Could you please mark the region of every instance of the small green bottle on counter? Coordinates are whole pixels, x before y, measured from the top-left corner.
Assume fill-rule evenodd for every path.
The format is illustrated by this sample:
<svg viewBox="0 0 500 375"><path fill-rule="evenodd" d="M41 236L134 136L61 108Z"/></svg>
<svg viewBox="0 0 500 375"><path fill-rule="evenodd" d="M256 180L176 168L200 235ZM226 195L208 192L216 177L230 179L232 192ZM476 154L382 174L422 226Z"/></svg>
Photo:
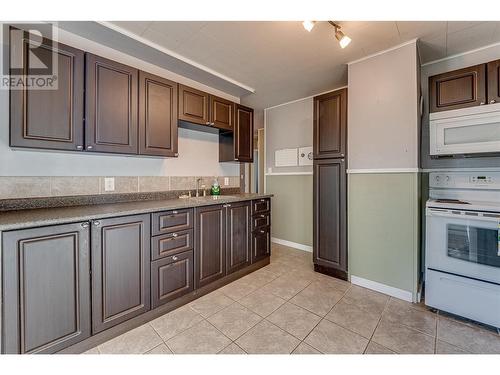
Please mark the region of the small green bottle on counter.
<svg viewBox="0 0 500 375"><path fill-rule="evenodd" d="M211 190L211 195L220 195L220 186L217 179L215 179L212 185Z"/></svg>

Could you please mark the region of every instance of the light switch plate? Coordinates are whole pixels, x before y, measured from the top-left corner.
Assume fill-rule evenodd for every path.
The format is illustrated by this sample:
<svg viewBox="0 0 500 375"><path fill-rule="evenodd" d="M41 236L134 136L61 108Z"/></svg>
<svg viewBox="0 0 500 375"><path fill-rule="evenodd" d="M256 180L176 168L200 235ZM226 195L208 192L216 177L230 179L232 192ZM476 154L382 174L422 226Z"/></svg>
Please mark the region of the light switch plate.
<svg viewBox="0 0 500 375"><path fill-rule="evenodd" d="M229 185L229 177L224 177L224 185L227 186Z"/></svg>
<svg viewBox="0 0 500 375"><path fill-rule="evenodd" d="M115 189L115 179L112 177L106 177L104 180L104 185L105 191L114 191Z"/></svg>

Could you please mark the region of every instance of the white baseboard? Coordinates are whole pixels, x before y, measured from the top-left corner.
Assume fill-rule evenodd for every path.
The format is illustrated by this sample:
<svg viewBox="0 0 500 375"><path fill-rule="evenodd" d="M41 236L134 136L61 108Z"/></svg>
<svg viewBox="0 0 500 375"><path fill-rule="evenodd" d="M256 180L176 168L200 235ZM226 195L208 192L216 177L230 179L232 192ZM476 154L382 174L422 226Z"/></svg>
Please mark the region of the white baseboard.
<svg viewBox="0 0 500 375"><path fill-rule="evenodd" d="M356 285L370 289L400 299L410 302L413 302L413 296L411 292L393 287L380 283L359 277L357 276L351 275L351 283Z"/></svg>
<svg viewBox="0 0 500 375"><path fill-rule="evenodd" d="M308 252L312 252L313 250L312 246L302 244L289 241L273 237L272 236L271 241L272 242L294 248L304 251Z"/></svg>

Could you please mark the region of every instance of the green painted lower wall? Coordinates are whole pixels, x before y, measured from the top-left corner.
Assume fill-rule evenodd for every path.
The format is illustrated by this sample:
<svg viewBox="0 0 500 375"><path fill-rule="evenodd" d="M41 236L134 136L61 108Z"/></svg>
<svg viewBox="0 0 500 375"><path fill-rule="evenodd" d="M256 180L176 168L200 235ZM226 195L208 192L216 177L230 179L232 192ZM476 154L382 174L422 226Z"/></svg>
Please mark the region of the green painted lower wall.
<svg viewBox="0 0 500 375"><path fill-rule="evenodd" d="M274 195L272 202L272 236L281 239L309 246L312 246L313 238L313 175L272 175L266 177L266 192Z"/></svg>
<svg viewBox="0 0 500 375"><path fill-rule="evenodd" d="M386 173L384 174L349 174L348 179L348 246L349 274L353 275L410 292L416 297L419 276L420 236L419 197L419 173Z"/></svg>

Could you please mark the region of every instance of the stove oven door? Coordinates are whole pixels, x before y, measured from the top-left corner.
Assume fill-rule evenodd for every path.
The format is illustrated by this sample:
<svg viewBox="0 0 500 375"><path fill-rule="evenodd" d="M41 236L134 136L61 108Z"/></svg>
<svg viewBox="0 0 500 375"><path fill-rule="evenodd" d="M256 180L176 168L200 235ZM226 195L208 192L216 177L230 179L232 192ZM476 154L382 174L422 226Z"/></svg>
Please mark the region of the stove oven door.
<svg viewBox="0 0 500 375"><path fill-rule="evenodd" d="M476 279L500 284L500 242L499 232L500 214L469 211L450 210L434 208L427 208L426 214L427 218L426 231L426 267L437 271L441 271Z"/></svg>

